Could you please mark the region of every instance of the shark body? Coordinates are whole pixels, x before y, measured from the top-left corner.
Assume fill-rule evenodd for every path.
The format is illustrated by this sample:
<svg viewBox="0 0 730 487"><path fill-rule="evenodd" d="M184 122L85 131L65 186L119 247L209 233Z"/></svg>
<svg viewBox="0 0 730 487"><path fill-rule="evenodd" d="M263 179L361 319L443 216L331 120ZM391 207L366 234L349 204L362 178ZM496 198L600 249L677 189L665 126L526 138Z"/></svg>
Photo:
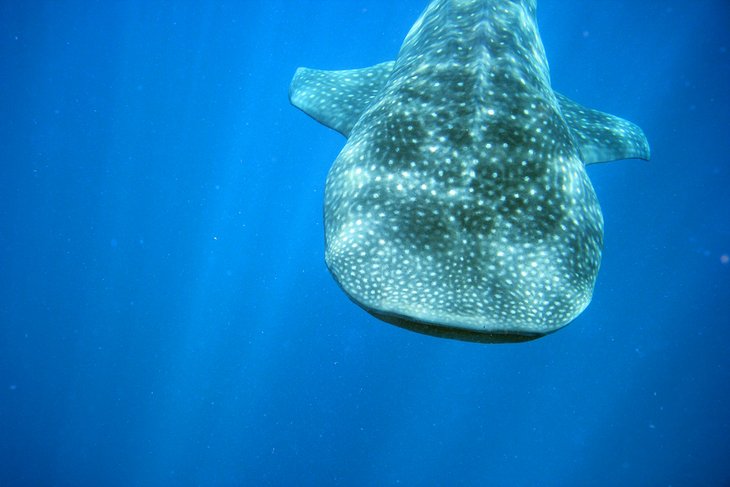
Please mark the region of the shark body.
<svg viewBox="0 0 730 487"><path fill-rule="evenodd" d="M353 301L382 320L423 333L477 342L509 342L530 340L551 333L572 321L590 302L601 259L604 226L599 204L584 166L589 164L627 158L649 159L649 147L643 132L631 122L581 106L552 90L547 62L536 22L536 0L433 0L410 30L395 61L357 70L325 71L299 68L290 86L290 100L296 107L347 137L347 143L331 167L326 182L324 208L326 262L334 278Z"/></svg>

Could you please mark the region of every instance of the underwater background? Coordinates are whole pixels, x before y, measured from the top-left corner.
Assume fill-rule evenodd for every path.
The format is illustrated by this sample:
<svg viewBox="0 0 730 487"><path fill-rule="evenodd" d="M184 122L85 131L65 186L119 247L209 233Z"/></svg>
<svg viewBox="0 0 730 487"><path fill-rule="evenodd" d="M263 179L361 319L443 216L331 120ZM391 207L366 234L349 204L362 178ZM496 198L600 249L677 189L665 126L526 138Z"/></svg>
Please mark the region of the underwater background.
<svg viewBox="0 0 730 487"><path fill-rule="evenodd" d="M351 302L328 274L323 258L322 200L325 176L345 140L288 104L287 87L297 66L336 69L364 67L393 58L427 0L282 0L230 2L1 1L0 7L0 486L167 485L730 485L730 1L539 0L538 17L555 89L585 105L629 119L643 128L652 146L652 162L632 160L588 167L605 219L605 248L593 302L570 326L535 342L503 345L474 344L424 336L377 321Z"/></svg>

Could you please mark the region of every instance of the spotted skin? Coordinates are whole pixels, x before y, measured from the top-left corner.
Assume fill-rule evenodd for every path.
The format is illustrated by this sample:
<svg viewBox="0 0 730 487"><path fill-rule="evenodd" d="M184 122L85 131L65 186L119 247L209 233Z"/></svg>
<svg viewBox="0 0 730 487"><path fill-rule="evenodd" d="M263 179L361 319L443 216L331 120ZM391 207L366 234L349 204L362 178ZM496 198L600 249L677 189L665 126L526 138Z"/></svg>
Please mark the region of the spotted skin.
<svg viewBox="0 0 730 487"><path fill-rule="evenodd" d="M618 159L649 157L649 147L641 130L630 122L580 106L551 89L548 66L536 23L534 0L433 0L409 32L395 61L360 70L330 72L299 68L290 89L291 103L349 139L331 168L326 181L324 209L327 266L350 299L380 319L426 334L479 342L525 341L553 332L573 320L590 302L601 258L604 221L584 164Z"/></svg>

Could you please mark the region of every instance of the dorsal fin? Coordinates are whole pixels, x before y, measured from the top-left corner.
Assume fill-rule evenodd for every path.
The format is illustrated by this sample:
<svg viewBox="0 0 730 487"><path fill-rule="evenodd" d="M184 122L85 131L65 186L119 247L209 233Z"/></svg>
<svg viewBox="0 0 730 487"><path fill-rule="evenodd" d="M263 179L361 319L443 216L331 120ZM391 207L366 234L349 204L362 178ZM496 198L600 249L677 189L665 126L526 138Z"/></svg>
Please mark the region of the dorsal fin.
<svg viewBox="0 0 730 487"><path fill-rule="evenodd" d="M561 94L555 92L563 116L568 125L585 165L602 162L633 158L649 160L650 150L648 142L642 130L634 124L618 117L595 110L584 107Z"/></svg>
<svg viewBox="0 0 730 487"><path fill-rule="evenodd" d="M393 69L394 62L390 61L361 69L333 71L326 71L303 68L297 69L289 89L289 97L292 104L319 122L341 133L347 137L355 124L385 85Z"/></svg>

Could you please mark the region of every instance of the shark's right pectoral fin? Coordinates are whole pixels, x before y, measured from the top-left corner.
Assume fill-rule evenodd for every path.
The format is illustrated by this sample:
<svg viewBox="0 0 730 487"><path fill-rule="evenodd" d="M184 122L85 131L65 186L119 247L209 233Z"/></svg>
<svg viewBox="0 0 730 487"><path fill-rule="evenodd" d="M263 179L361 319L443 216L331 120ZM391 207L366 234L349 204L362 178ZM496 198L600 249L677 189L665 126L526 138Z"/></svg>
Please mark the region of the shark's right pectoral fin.
<svg viewBox="0 0 730 487"><path fill-rule="evenodd" d="M590 164L625 159L640 159L649 160L650 154L649 144L642 130L636 125L618 117L585 107L556 92L555 92L562 114L570 129L574 141L577 145L584 164Z"/></svg>
<svg viewBox="0 0 730 487"><path fill-rule="evenodd" d="M335 71L326 71L303 68L297 69L289 89L290 102L319 122L347 136L362 114L373 101L386 84L393 69L393 61L362 69Z"/></svg>

